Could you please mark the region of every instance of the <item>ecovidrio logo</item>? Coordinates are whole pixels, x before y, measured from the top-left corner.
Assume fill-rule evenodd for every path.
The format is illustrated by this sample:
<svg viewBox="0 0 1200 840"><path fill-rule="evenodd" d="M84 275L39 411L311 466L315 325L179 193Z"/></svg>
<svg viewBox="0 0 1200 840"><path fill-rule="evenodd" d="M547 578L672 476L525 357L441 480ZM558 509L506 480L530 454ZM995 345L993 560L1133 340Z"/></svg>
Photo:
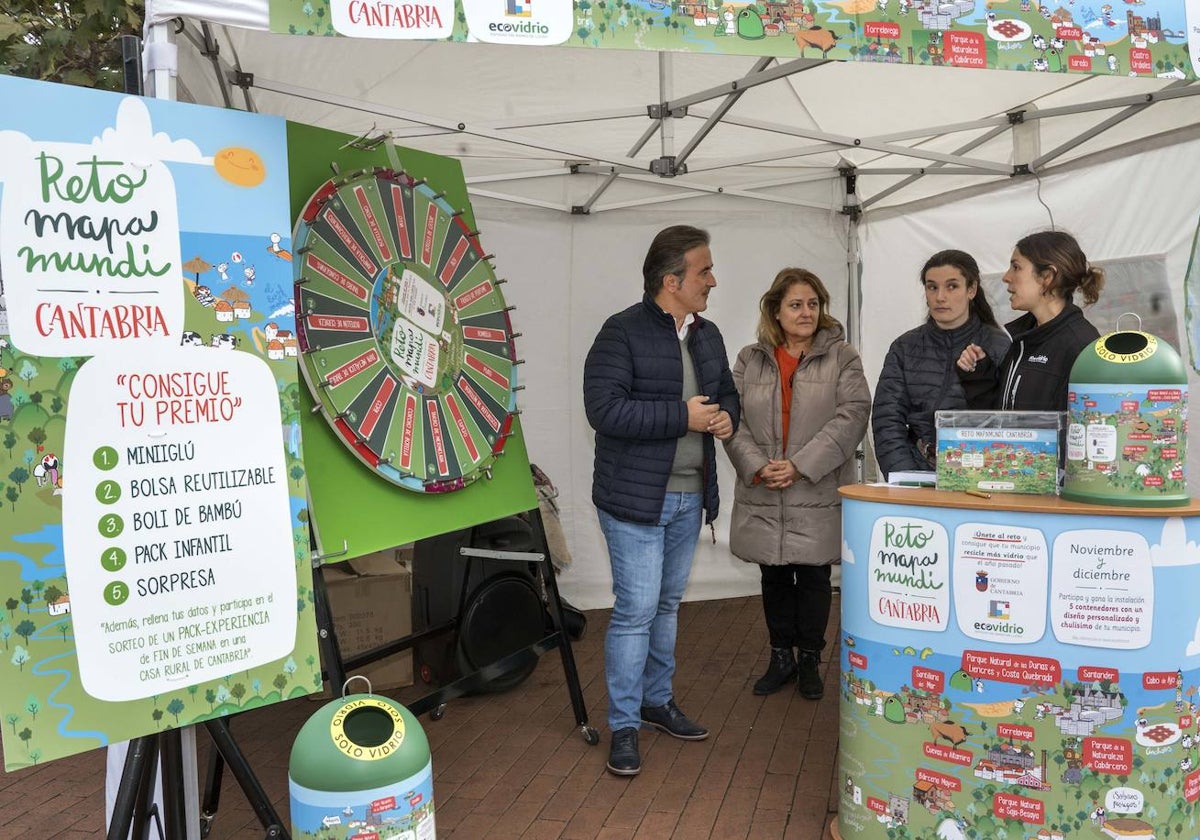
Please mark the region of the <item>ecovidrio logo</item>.
<svg viewBox="0 0 1200 840"><path fill-rule="evenodd" d="M469 36L482 42L535 45L549 45L563 43L572 35L574 10L571 0L462 0ZM580 26L586 26L591 20L586 17Z"/></svg>
<svg viewBox="0 0 1200 840"><path fill-rule="evenodd" d="M330 4L332 24L337 32L347 37L386 39L440 39L449 37L452 33L455 12L453 0L331 0Z"/></svg>

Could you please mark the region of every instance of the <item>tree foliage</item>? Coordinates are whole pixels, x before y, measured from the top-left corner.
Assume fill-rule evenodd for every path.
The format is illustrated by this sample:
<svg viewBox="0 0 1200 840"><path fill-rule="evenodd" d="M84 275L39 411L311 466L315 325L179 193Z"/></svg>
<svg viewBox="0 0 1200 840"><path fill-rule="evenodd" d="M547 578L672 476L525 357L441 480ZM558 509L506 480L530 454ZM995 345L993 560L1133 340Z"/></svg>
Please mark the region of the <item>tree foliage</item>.
<svg viewBox="0 0 1200 840"><path fill-rule="evenodd" d="M122 50L119 35L141 35L145 5L142 0L63 0L13 0L0 6L0 69L4 74L117 91L123 90Z"/></svg>

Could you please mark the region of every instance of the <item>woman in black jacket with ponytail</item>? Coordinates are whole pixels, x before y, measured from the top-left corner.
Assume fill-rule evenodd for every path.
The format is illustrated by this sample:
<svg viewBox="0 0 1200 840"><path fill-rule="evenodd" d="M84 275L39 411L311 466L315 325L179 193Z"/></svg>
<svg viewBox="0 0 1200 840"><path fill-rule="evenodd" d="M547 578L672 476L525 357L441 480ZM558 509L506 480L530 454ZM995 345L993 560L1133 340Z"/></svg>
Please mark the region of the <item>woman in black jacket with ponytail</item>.
<svg viewBox="0 0 1200 840"><path fill-rule="evenodd" d="M956 373L955 364L966 347L975 346L995 362L1004 357L1011 341L997 324L980 283L978 264L969 254L958 250L943 250L931 256L919 274L925 290L928 318L922 325L899 336L890 347L879 378L872 411L872 428L876 456L881 472L934 470L933 448L936 438L933 412L944 409L991 408L969 399Z"/></svg>
<svg viewBox="0 0 1200 840"><path fill-rule="evenodd" d="M1039 231L1019 240L1012 254L1009 268L1002 279L1009 292L1011 308L1026 313L1006 326L1014 343L999 364L976 343L966 347L956 364L966 393L1001 410L1066 411L1070 370L1081 351L1100 336L1099 332L1084 316L1082 310L1072 302L1077 289L1088 306L1096 302L1104 285L1104 269L1090 265L1075 238L1063 231Z"/></svg>

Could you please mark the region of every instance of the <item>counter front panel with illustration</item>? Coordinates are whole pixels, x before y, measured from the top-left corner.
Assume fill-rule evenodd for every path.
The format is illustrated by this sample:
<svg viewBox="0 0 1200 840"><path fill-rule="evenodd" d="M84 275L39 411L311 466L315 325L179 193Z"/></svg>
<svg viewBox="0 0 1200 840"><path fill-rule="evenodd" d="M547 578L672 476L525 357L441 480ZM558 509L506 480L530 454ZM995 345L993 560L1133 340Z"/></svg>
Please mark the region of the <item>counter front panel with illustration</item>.
<svg viewBox="0 0 1200 840"><path fill-rule="evenodd" d="M847 498L843 510L840 776L843 784L838 822L843 836L861 838L1005 838L1025 840L1130 837L1197 837L1195 801L1200 797L1200 694L1200 601L1195 596L1200 569L1200 519L1193 516L1093 516L883 504Z"/></svg>

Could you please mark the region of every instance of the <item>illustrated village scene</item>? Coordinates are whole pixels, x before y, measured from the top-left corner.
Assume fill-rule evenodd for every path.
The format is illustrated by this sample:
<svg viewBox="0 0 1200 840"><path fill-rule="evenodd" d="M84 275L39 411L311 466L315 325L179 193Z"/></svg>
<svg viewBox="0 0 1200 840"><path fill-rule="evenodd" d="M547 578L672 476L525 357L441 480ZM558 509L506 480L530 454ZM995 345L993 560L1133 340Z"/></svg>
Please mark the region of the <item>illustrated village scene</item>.
<svg viewBox="0 0 1200 840"><path fill-rule="evenodd" d="M1190 77L1183 6L1147 0L1056 0L1042 4L1034 0L846 0L832 3L807 0L749 3L689 0L574 0L573 31L563 46L750 54L977 68L985 67L1038 72L1075 72L1185 79ZM293 0L272 4L272 30L295 34L336 35L327 1ZM516 19L532 16L529 3L509 2L507 16ZM468 40L466 16L459 12L450 40Z"/></svg>
<svg viewBox="0 0 1200 840"><path fill-rule="evenodd" d="M1027 439L1003 440L982 440L956 439L951 435L944 437L939 430L937 484L942 490L977 490L1028 493L1053 492L1058 465L1056 431L1042 432L1031 430Z"/></svg>
<svg viewBox="0 0 1200 840"><path fill-rule="evenodd" d="M1067 444L1081 457L1068 459L1067 470L1075 486L1085 491L1095 487L1103 491L1185 493L1184 451L1179 441L1187 432L1187 388L1146 386L1130 387L1100 386L1068 395L1072 434L1077 438Z"/></svg>
<svg viewBox="0 0 1200 840"><path fill-rule="evenodd" d="M1168 838L1196 836L1193 805L1200 793L1200 696L1195 675L1178 672L1131 674L1100 666L1070 669L1018 655L987 656L989 678L973 675L970 669L985 657L964 653L962 660L923 650L866 644L848 635L843 641L841 766L844 776L840 808L843 823L861 826L865 837L1026 840L1067 840L1071 838ZM896 787L890 767L899 760L917 767L902 789ZM867 760L848 743L869 742L875 754ZM892 788L880 789L876 780L891 780Z"/></svg>

